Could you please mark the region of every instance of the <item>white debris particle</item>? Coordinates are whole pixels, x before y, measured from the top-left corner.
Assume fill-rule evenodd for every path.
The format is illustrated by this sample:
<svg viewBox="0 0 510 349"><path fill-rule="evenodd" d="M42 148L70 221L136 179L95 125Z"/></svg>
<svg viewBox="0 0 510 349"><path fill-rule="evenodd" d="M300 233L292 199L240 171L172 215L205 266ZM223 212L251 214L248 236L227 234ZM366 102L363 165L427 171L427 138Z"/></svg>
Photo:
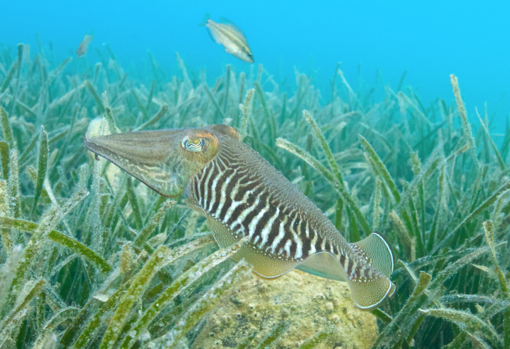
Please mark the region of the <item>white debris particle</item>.
<svg viewBox="0 0 510 349"><path fill-rule="evenodd" d="M99 294L92 297L102 302L104 302L108 301L109 297L108 295L103 294Z"/></svg>

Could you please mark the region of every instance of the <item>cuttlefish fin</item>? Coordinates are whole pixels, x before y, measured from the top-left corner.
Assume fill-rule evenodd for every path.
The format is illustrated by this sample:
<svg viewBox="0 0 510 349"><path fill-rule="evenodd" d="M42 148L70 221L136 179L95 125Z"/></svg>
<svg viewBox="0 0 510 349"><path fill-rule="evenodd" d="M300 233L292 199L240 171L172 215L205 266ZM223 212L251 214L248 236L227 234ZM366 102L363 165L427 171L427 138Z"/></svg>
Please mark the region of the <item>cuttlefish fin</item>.
<svg viewBox="0 0 510 349"><path fill-rule="evenodd" d="M259 248L255 245L247 241L232 257L233 260L238 261L244 258L245 261L253 265L255 273L264 278L276 278L285 274L295 268L298 263L298 261L293 260L271 254ZM228 247L242 238L241 235L239 238L234 235L230 229L209 215L206 215L208 224L218 245L222 248Z"/></svg>
<svg viewBox="0 0 510 349"><path fill-rule="evenodd" d="M330 254L326 252L327 253L317 253L307 258L300 264L295 268L297 269L317 276L340 281L347 281L347 276L343 268L335 257Z"/></svg>
<svg viewBox="0 0 510 349"><path fill-rule="evenodd" d="M361 272L357 273L353 273L353 277L350 277L348 281L353 299L358 307L365 310L369 310L377 308L387 297L391 297L395 290L395 285L391 282L389 278L394 269L394 256L389 243L386 240L379 232L374 232L363 240L350 244L355 252L368 262L369 266L372 270L368 273L368 277Z"/></svg>
<svg viewBox="0 0 510 349"><path fill-rule="evenodd" d="M364 258L376 269L389 278L394 269L394 256L389 243L386 240L379 232L374 232L366 238L360 241L351 244L354 250L360 254Z"/></svg>
<svg viewBox="0 0 510 349"><path fill-rule="evenodd" d="M395 285L391 282L389 278L394 269L394 256L389 243L386 240L379 232L374 232L363 240L351 244L351 246L357 254L368 262L368 273L364 271L353 272L348 281L353 299L358 307L365 310L369 310L377 308L387 297L391 297L395 290ZM357 267L353 268L353 270L357 270Z"/></svg>
<svg viewBox="0 0 510 349"><path fill-rule="evenodd" d="M393 270L394 264L393 254L389 245L383 237L379 233L375 232L365 239L351 245L358 258L351 258L347 255L341 257L343 265L337 257L327 252L323 252L317 253L307 258L299 265L295 268L311 274L335 280L346 281L350 287L353 300L358 307L364 310L370 310L376 308L388 297L392 295L395 289L395 285L390 281L389 277ZM366 260L365 263L360 259Z"/></svg>
<svg viewBox="0 0 510 349"><path fill-rule="evenodd" d="M203 211L201 212L206 216L207 220L207 224L212 233L217 244L222 248L227 248L235 243L240 240L240 238L236 238L234 234L226 227L220 222L214 218Z"/></svg>
<svg viewBox="0 0 510 349"><path fill-rule="evenodd" d="M340 281L347 281L350 288L352 297L356 305L363 310L370 310L376 308L389 296L393 294L395 287L388 277L368 265L358 267L358 263L351 259L345 257L345 265L350 265L351 274L348 275L344 268L336 257L328 253L323 252L311 255L295 268L314 275ZM363 272L368 268L368 273Z"/></svg>
<svg viewBox="0 0 510 349"><path fill-rule="evenodd" d="M232 258L233 260L238 261L244 258L249 263L253 265L255 273L264 278L270 279L277 278L287 273L296 267L299 262L282 256L277 256L266 252L250 242L244 244L236 254Z"/></svg>
<svg viewBox="0 0 510 349"><path fill-rule="evenodd" d="M371 310L377 308L387 297L391 297L395 290L395 286L384 274L380 274L374 277L365 279L355 279L351 278L347 281L349 285L353 299L357 307L363 310Z"/></svg>

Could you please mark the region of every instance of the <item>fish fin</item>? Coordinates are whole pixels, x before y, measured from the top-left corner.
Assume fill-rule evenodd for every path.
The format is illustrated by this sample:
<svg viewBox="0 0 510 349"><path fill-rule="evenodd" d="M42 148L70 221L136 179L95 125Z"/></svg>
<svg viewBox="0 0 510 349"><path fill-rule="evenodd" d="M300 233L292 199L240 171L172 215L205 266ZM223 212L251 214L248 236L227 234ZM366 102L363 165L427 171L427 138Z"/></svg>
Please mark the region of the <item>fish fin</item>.
<svg viewBox="0 0 510 349"><path fill-rule="evenodd" d="M368 261L373 267L389 278L394 269L394 255L390 245L384 237L378 232L374 232L366 238L351 245L355 251Z"/></svg>
<svg viewBox="0 0 510 349"><path fill-rule="evenodd" d="M219 17L218 23L221 23L231 27L233 29L237 32L246 40L246 36L242 30L235 24L231 21L223 17L221 17L220 19Z"/></svg>
<svg viewBox="0 0 510 349"><path fill-rule="evenodd" d="M345 281L347 278L346 274L344 270L335 257L328 253L317 253L307 258L295 268L310 274L330 279L341 281Z"/></svg>
<svg viewBox="0 0 510 349"><path fill-rule="evenodd" d="M210 18L211 20L211 17L209 13L206 13L203 18L202 21L196 26L205 26L207 23Z"/></svg>
<svg viewBox="0 0 510 349"><path fill-rule="evenodd" d="M357 307L363 310L371 310L380 306L385 299L392 296L395 290L395 286L384 274L379 274L371 279L351 279L347 281L349 285L353 299Z"/></svg>
<svg viewBox="0 0 510 349"><path fill-rule="evenodd" d="M246 242L232 257L233 260L238 261L244 258L249 263L253 265L255 273L264 278L277 278L292 270L298 263L298 261L281 259L274 255L268 253L249 242ZM207 214L208 227L210 228L217 243L221 248L225 248L237 242L242 237L236 238L232 231L214 218Z"/></svg>
<svg viewBox="0 0 510 349"><path fill-rule="evenodd" d="M215 43L220 44L220 41L219 40L212 30L208 27L207 26L207 31L210 37Z"/></svg>

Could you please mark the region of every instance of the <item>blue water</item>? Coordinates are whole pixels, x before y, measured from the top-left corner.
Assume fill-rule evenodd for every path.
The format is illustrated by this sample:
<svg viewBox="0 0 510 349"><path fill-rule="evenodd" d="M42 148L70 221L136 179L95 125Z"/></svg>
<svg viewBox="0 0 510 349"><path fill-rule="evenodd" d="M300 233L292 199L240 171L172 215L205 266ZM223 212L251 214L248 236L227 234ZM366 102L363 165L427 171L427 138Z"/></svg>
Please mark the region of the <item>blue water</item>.
<svg viewBox="0 0 510 349"><path fill-rule="evenodd" d="M97 59L94 48L109 43L124 68L128 71L132 63L139 68L147 65L147 50L151 51L164 69L170 72L175 69L175 51L192 67L206 67L208 78L212 80L225 69L227 63L248 71L251 66L225 53L222 47L213 43L203 27L196 27L207 11L215 19L225 16L241 27L247 36L255 58L255 66L261 62L278 83L286 77L293 81L294 66L304 73L316 73L316 83L323 91L323 102L329 95L329 81L338 62L342 62L341 68L355 90L358 86L358 66L361 65L361 76L364 84L373 86L377 69L381 71L385 82L395 90L404 70L408 71L406 85L412 86L426 103L439 97L451 102L453 98L449 77L453 72L458 77L468 112L473 118L475 106L481 111L487 101L489 116L499 109L495 120L503 122L510 111L510 49L509 36L510 1L422 1L266 1L160 1L11 1L3 0L1 5L0 42L9 45L20 43L31 44L32 57L38 51L35 40L35 32L39 34L44 45L52 42L57 56L63 59L76 50L85 33L94 30L95 37L87 58L91 63Z"/></svg>

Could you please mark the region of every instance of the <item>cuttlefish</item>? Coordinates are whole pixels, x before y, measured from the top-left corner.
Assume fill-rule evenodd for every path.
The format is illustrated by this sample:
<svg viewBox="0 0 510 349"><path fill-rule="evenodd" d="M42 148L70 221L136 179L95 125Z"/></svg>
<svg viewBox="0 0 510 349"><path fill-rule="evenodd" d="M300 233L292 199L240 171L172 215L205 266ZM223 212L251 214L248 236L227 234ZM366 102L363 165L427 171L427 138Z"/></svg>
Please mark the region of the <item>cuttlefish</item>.
<svg viewBox="0 0 510 349"><path fill-rule="evenodd" d="M94 153L107 159L163 196L176 197L185 192L188 206L205 216L217 244L223 248L231 245L244 237L248 237L247 241L234 256L234 260L244 259L253 265L255 273L265 278L276 278L295 268L325 278L347 281L355 303L359 308L367 310L376 308L395 291L395 285L388 279L394 268L394 259L390 245L380 233L374 232L364 239L355 243L348 243L327 217L300 190L256 152L244 144L238 132L231 127L223 125L213 125L203 128L190 128L122 133L85 139L85 146Z"/></svg>

